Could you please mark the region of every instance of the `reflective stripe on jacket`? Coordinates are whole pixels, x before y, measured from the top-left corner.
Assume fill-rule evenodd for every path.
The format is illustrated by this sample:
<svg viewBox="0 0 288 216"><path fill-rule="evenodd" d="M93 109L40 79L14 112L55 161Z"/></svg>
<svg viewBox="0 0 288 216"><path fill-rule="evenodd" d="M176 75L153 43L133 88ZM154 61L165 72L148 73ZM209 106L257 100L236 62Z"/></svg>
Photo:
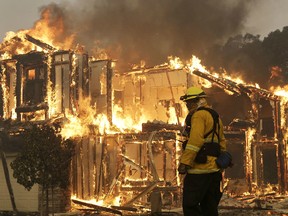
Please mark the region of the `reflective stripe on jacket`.
<svg viewBox="0 0 288 216"><path fill-rule="evenodd" d="M185 150L184 150L180 159L180 163L188 165L192 168L188 170L188 173L195 173L195 174L216 172L220 170L215 163L216 157L211 156L207 156L207 162L203 164L198 163L194 162L195 156L196 158L197 153L201 148L205 141L206 142L212 140L213 133L211 133L204 139L204 135L208 133L213 127L214 122L213 118L209 112L205 110L198 110L192 115L191 122L191 127L190 134ZM219 135L219 141L215 132L214 136L213 141L219 143L221 151L226 150L226 140L224 136L223 129L223 122L219 118L220 130L218 132L218 126L216 126L216 131ZM207 105L204 107L208 107Z"/></svg>

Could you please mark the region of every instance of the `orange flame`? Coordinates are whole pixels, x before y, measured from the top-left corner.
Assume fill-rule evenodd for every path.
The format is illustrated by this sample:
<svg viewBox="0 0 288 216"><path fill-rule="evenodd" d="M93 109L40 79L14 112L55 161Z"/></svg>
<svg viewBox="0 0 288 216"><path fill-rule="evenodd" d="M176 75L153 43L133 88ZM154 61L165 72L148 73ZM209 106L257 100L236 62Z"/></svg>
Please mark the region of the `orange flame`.
<svg viewBox="0 0 288 216"><path fill-rule="evenodd" d="M21 30L16 33L11 31L6 33L6 35L1 45L0 44L0 49L4 54L1 55L1 59L5 59L11 57L11 55L24 54L29 52L33 50L38 51L46 51L32 43L27 40L26 35L29 35L57 49L63 49L65 50L72 49L75 38L75 34L71 34L69 35L65 34L66 30L64 24L63 18L60 13L56 15L52 13L52 10L49 6L42 11L41 18L35 23L33 28L29 30Z"/></svg>
<svg viewBox="0 0 288 216"><path fill-rule="evenodd" d="M44 41L49 44L58 49L71 49L74 41L75 35L73 34L69 35L69 36L65 34L65 27L62 15L60 14L55 15L54 13L52 16L52 10L50 7L46 7L42 12L41 17L34 25L33 29L32 29L27 33L32 36Z"/></svg>
<svg viewBox="0 0 288 216"><path fill-rule="evenodd" d="M184 65L183 64L179 57L174 57L174 58L171 56L168 57L169 61L169 67L172 69L182 69Z"/></svg>

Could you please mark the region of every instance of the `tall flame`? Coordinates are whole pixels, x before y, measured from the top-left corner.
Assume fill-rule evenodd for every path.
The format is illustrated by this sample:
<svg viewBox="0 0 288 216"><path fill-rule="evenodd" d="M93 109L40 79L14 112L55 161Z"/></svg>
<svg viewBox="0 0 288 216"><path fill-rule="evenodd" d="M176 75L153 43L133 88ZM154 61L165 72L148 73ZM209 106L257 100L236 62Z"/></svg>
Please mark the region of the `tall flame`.
<svg viewBox="0 0 288 216"><path fill-rule="evenodd" d="M34 25L32 29L26 30L20 30L17 32L7 32L5 37L3 41L0 45L1 55L1 59L11 58L11 55L24 54L33 50L38 51L42 51L47 52L41 47L37 46L29 41L27 38L27 34L57 49L68 50L73 48L75 37L72 33L68 35L66 31L63 19L63 14L59 13L52 13L53 6L44 8L42 12L41 17Z"/></svg>
<svg viewBox="0 0 288 216"><path fill-rule="evenodd" d="M67 49L65 50L71 49L74 41L75 35L73 34L69 35L65 34L65 27L63 17L61 13L52 13L53 7L49 7L45 7L41 14L41 18L34 24L34 27L27 33L53 46L58 49Z"/></svg>

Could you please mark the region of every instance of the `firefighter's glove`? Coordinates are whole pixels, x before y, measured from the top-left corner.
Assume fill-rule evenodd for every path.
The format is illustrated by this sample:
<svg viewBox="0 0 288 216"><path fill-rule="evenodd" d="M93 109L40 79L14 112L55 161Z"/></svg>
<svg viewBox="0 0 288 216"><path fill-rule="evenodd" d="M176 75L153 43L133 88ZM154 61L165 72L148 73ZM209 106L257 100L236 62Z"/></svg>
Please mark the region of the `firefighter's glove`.
<svg viewBox="0 0 288 216"><path fill-rule="evenodd" d="M180 164L178 168L179 175L180 174L186 174L188 169L191 167L185 164L181 163Z"/></svg>

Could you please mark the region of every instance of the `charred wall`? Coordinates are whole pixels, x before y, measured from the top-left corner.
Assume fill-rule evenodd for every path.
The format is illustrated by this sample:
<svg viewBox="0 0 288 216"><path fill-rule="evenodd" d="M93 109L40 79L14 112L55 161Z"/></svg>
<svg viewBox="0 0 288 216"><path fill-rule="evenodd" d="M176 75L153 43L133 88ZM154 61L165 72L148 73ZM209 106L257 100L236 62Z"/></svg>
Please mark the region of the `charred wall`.
<svg viewBox="0 0 288 216"><path fill-rule="evenodd" d="M148 204L149 197L152 191L156 190L162 193L165 198L166 195L166 203L172 205L180 205L180 189L176 171L177 163L177 145L175 132L158 132L154 133L120 134L101 137L82 138L77 146L76 153L72 164L72 170L74 170L72 177L72 192L76 197L89 200L94 198L108 202L113 202L116 196L121 196L120 205L127 206L140 202Z"/></svg>

